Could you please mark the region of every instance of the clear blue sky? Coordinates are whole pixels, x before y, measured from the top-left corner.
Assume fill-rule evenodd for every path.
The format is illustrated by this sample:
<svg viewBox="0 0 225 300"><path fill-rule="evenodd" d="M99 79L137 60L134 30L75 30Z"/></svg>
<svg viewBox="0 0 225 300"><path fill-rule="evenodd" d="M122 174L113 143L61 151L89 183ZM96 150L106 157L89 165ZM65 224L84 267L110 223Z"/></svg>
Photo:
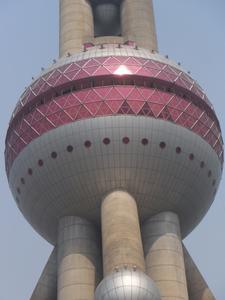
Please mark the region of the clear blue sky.
<svg viewBox="0 0 225 300"><path fill-rule="evenodd" d="M0 205L0 288L1 300L28 300L45 264L52 247L40 237L25 220L16 207L9 190L4 169L4 140L9 118L19 96L30 82L32 77L38 74L42 66L46 66L51 63L52 59L58 57L58 0L0 0L0 79L2 108L0 114L0 141L1 145L0 170L1 174L0 179L1 196ZM213 103L221 124L222 130L225 135L225 78L224 74L225 66L225 0L187 0L155 0L155 10L158 36L160 51L176 61L180 61L185 69L189 70L207 92L210 99ZM218 300L225 300L225 203L224 199L225 191L225 185L223 179L215 201L207 215L200 225L195 229L185 241L186 245L206 279Z"/></svg>

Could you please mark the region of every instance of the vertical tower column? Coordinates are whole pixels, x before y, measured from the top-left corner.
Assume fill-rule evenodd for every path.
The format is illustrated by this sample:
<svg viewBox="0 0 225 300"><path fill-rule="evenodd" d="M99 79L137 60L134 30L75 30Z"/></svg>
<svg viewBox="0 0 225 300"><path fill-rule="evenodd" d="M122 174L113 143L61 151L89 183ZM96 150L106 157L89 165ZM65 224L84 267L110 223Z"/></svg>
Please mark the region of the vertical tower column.
<svg viewBox="0 0 225 300"><path fill-rule="evenodd" d="M121 9L122 33L125 41L132 40L136 42L138 46L151 50L158 50L154 16L152 0L143 0L139 1L135 0L125 0L122 2Z"/></svg>
<svg viewBox="0 0 225 300"><path fill-rule="evenodd" d="M147 273L154 281L157 285L160 291L162 300L188 300L188 296L184 262L182 244L180 232L180 228L178 216L174 213L170 212L163 212L151 218L143 225L142 232Z"/></svg>
<svg viewBox="0 0 225 300"><path fill-rule="evenodd" d="M103 258L103 263L104 277L116 269L124 266L131 267L137 266L135 267L144 272L145 267L142 243L137 208L135 200L127 193L122 191L115 191L107 196L102 203L101 215L102 213L102 236Z"/></svg>
<svg viewBox="0 0 225 300"><path fill-rule="evenodd" d="M184 257L185 267L187 279L187 284L189 296L190 300L216 300L216 298L215 298L203 277L197 267L190 255L184 245L183 244Z"/></svg>
<svg viewBox="0 0 225 300"><path fill-rule="evenodd" d="M31 300L56 300L57 296L57 250L58 249L54 248L42 273L38 282L30 299Z"/></svg>
<svg viewBox="0 0 225 300"><path fill-rule="evenodd" d="M93 300L95 288L98 283L98 279L100 267L100 253L97 230L93 224L83 219L76 217L64 217L59 221L58 236L58 287L57 300Z"/></svg>
<svg viewBox="0 0 225 300"><path fill-rule="evenodd" d="M83 0L60 0L60 34L59 38L60 58L68 53L72 54L76 52L81 52L83 43L88 41L92 41L94 34L94 30L92 9L89 1Z"/></svg>
<svg viewBox="0 0 225 300"><path fill-rule="evenodd" d="M103 255L104 278L96 289L94 300L110 299L125 300L161 300L158 289L152 280L144 273L145 269L144 256L140 230L137 208L135 200L127 193L122 191L115 191L110 194L103 200L101 212L102 216L102 233Z"/></svg>

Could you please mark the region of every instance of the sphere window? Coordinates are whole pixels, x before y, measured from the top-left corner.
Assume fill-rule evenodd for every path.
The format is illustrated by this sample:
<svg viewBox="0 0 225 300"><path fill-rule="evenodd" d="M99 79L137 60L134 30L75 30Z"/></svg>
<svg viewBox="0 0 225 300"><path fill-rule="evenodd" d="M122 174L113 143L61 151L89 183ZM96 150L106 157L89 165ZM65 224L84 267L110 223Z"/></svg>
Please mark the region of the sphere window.
<svg viewBox="0 0 225 300"><path fill-rule="evenodd" d="M166 143L162 141L162 143L161 141L159 145L161 149L165 149L166 147Z"/></svg>
<svg viewBox="0 0 225 300"><path fill-rule="evenodd" d="M123 139L123 143L126 144L127 144L131 141L130 140L128 137L124 137Z"/></svg>
<svg viewBox="0 0 225 300"><path fill-rule="evenodd" d="M208 175L208 177L211 177L212 176L212 172L213 171L209 170Z"/></svg>
<svg viewBox="0 0 225 300"><path fill-rule="evenodd" d="M104 137L103 142L105 145L109 145L110 143L110 139L109 138L105 138Z"/></svg>
<svg viewBox="0 0 225 300"><path fill-rule="evenodd" d="M141 142L143 143L141 144L145 146L148 145L149 142L147 138L143 138Z"/></svg>
<svg viewBox="0 0 225 300"><path fill-rule="evenodd" d="M51 155L52 158L55 159L57 158L57 153L56 152L52 152Z"/></svg>
<svg viewBox="0 0 225 300"><path fill-rule="evenodd" d="M33 173L33 171L30 167L28 170L28 174L31 176Z"/></svg>
<svg viewBox="0 0 225 300"><path fill-rule="evenodd" d="M189 155L189 158L192 162L194 159L194 154L192 153Z"/></svg>
<svg viewBox="0 0 225 300"><path fill-rule="evenodd" d="M204 161L201 161L200 166L202 168L206 167L205 166L205 165Z"/></svg>
<svg viewBox="0 0 225 300"><path fill-rule="evenodd" d="M85 141L84 145L86 148L90 148L91 147L91 143L88 139L87 141Z"/></svg>
<svg viewBox="0 0 225 300"><path fill-rule="evenodd" d="M216 182L216 180L213 180L213 181L212 185L215 186Z"/></svg>
<svg viewBox="0 0 225 300"><path fill-rule="evenodd" d="M21 194L21 191L19 187L17 189L17 193L20 194Z"/></svg>
<svg viewBox="0 0 225 300"><path fill-rule="evenodd" d="M72 145L68 145L67 147L67 151L71 153L73 150L73 146Z"/></svg>
<svg viewBox="0 0 225 300"><path fill-rule="evenodd" d="M179 154L181 153L181 147L176 147L176 153Z"/></svg>
<svg viewBox="0 0 225 300"><path fill-rule="evenodd" d="M38 164L41 168L44 164L44 163L42 159L41 159L39 161L38 159Z"/></svg>
<svg viewBox="0 0 225 300"><path fill-rule="evenodd" d="M25 184L25 179L23 178L21 178L21 183L24 184Z"/></svg>

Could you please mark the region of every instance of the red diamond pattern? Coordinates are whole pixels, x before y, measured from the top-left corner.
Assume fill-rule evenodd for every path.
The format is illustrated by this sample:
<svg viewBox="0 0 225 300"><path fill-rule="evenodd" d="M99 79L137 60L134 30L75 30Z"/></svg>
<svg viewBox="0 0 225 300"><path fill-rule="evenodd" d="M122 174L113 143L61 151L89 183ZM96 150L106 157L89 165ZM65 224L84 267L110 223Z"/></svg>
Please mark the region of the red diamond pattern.
<svg viewBox="0 0 225 300"><path fill-rule="evenodd" d="M205 112L186 100L172 93L168 93L155 89L133 86L107 86L87 89L62 96L56 98L51 101L41 105L26 115L22 120L18 122L14 128L10 128L10 134L7 140L7 148L6 155L8 163L6 164L10 167L14 159L25 146L35 138L52 129L76 120L91 118L102 116L123 114L130 115L139 115L157 118L170 121L190 129L206 140L216 151L222 161L222 154L223 150L220 132L217 127Z"/></svg>
<svg viewBox="0 0 225 300"><path fill-rule="evenodd" d="M192 130L206 140L214 149L223 163L223 143L218 123L211 104L198 84L185 73L171 66L149 59L129 57L110 57L91 58L59 67L38 78L22 95L11 120L6 142L6 163L8 171L16 157L28 143L49 130L76 120L118 114L126 114L147 116L171 121ZM173 86L180 89L182 95L185 91L193 96L188 100L172 92L154 88L144 87L144 78L151 78L156 82L164 82L167 87ZM128 83L121 85L117 81L122 78L113 73L122 65L129 70L133 76ZM62 89L65 85L71 87L71 82L79 82L80 86L79 90L65 94L60 96ZM90 83L90 75L100 79L98 86L91 88L86 82ZM103 80L107 80L105 87ZM40 99L45 99L41 103Z"/></svg>
<svg viewBox="0 0 225 300"><path fill-rule="evenodd" d="M35 100L37 96L47 92L50 87L58 87L66 83L80 79L88 78L90 76L97 76L114 75L114 72L122 65L126 67L132 74L151 78L160 79L178 86L194 93L211 107L210 103L203 91L195 81L185 73L171 66L152 60L142 58L126 57L117 57L112 56L106 57L92 58L77 62L73 62L67 65L64 65L53 70L37 79L26 91L22 96L17 105L19 110L27 103Z"/></svg>

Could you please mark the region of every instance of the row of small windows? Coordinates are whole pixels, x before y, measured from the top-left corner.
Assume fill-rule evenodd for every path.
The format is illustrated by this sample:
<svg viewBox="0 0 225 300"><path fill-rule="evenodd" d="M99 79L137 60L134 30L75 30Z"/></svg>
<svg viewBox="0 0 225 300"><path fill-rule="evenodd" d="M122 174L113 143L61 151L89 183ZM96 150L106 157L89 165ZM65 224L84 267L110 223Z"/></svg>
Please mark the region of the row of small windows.
<svg viewBox="0 0 225 300"><path fill-rule="evenodd" d="M107 146L111 143L111 142L110 138L106 137L102 140L103 144ZM122 138L122 142L126 145L130 143L130 138L126 136ZM149 140L147 138L143 138L141 141L142 146L146 146L149 144ZM86 140L84 143L84 147L87 148L91 148L92 144L90 140ZM66 149L68 153L72 153L74 149L75 148L71 145L67 145ZM159 148L163 150L165 149L167 145L163 140L159 144ZM52 151L50 155L52 159L57 159L58 155L56 151ZM37 162L38 167L43 167L45 162L41 159L40 158ZM182 152L182 148L178 146L174 149L177 154L181 154ZM193 153L190 153L188 157L190 161L194 161L195 157ZM29 176L33 176L33 169L29 168L28 168L27 172ZM201 169L205 168L205 163L206 162L202 161L200 163L200 167ZM208 178L212 177L212 172L210 169L207 174ZM20 181L22 185L25 185L25 179L22 177ZM17 194L21 194L21 190L18 186L17 190ZM212 183L212 187L216 185L216 180L214 179Z"/></svg>

